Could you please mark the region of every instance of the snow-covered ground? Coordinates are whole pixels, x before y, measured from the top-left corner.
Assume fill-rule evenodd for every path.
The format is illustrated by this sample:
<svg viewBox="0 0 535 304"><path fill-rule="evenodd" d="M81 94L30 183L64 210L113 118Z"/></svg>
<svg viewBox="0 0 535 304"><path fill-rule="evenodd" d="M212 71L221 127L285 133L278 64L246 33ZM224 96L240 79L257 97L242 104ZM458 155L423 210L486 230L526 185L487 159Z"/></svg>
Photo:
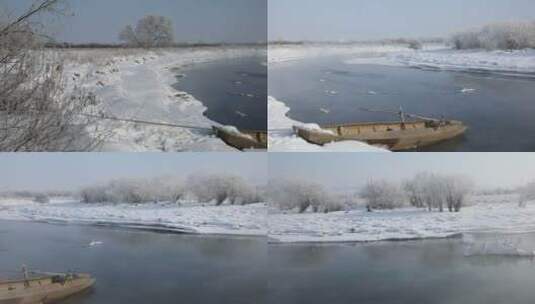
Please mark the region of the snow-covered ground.
<svg viewBox="0 0 535 304"><path fill-rule="evenodd" d="M188 93L175 90L171 85L177 82L177 73L187 77L187 69L193 65L221 59L265 54L265 49L250 47L237 47L221 48L190 48L149 51L93 50L69 50L62 54L66 59L65 75L68 89L77 86L95 93L100 103L99 110L103 115L123 118L186 125L207 128L219 124L204 117L205 106ZM207 132L187 129L164 127L112 121L104 121L98 125L99 131L89 130L93 134L106 134L102 151L233 151L227 145Z"/></svg>
<svg viewBox="0 0 535 304"><path fill-rule="evenodd" d="M306 59L327 56L344 56L367 57L381 57L391 53L396 53L408 51L407 45L401 44L388 44L375 43L363 44L315 44L293 45L269 45L268 50L268 62L270 68L281 66ZM424 49L433 49L438 48L436 44L425 45Z"/></svg>
<svg viewBox="0 0 535 304"><path fill-rule="evenodd" d="M39 204L29 200L15 199L0 199L0 219L6 220L39 221L62 223L68 223L110 225L142 229L172 231L205 234L241 235L255 235L262 236L266 234L266 205L261 203L243 206L215 206L208 204L204 205L190 202L185 202L180 205L166 203L133 205L129 204L84 204L68 198L66 199L52 199L51 204Z"/></svg>
<svg viewBox="0 0 535 304"><path fill-rule="evenodd" d="M424 44L422 50L413 50L402 44L370 44L334 45L325 44L311 45L270 45L268 51L268 60L271 68L306 59L324 56L339 56L344 58L346 63L353 64L372 64L414 67L428 69L496 73L502 74L535 76L535 49L508 51L497 50L493 51L483 50L456 50L444 44Z"/></svg>
<svg viewBox="0 0 535 304"><path fill-rule="evenodd" d="M383 56L369 57L365 58L361 57L355 57L346 61L350 64L373 64L414 67L423 69L472 72L504 74L504 75L535 76L535 50L499 51L475 50L455 50L445 47L441 49L417 51L408 51L388 53Z"/></svg>
<svg viewBox="0 0 535 304"><path fill-rule="evenodd" d="M311 128L319 128L319 126L305 124L301 122L290 119L287 115L290 109L282 102L272 97L268 97L268 124L269 134L268 143L270 152L387 152L383 148L371 146L365 143L354 141L345 141L332 143L322 146L311 144L294 134L293 130L293 126L305 126Z"/></svg>
<svg viewBox="0 0 535 304"><path fill-rule="evenodd" d="M364 207L357 210L318 214L310 213L298 214L289 212L285 213L270 208L268 221L270 241L287 243L296 242L357 242L430 238L443 238L469 232L491 232L508 233L535 232L535 204L529 204L524 208L518 207L518 197L514 195L492 195L490 196L476 196L469 198L470 206L464 207L459 213L439 212L428 212L424 210L412 208L407 208L385 211L366 212Z"/></svg>
<svg viewBox="0 0 535 304"><path fill-rule="evenodd" d="M463 208L460 213L438 212L428 212L422 209L406 208L384 211L366 212L364 207L348 211L327 213L307 213L283 212L261 203L243 206L216 206L185 201L179 205L167 203L134 204L83 204L71 198L54 199L48 204L40 204L24 199L0 199L0 220L40 221L58 223L65 223L116 226L152 230L172 231L203 234L246 235L262 236L268 234L270 242L280 243L315 242L364 242L386 240L398 240L432 238L444 238L466 233L514 233L535 232L535 204L528 203L524 208L518 207L518 195L477 195L469 198L470 205Z"/></svg>

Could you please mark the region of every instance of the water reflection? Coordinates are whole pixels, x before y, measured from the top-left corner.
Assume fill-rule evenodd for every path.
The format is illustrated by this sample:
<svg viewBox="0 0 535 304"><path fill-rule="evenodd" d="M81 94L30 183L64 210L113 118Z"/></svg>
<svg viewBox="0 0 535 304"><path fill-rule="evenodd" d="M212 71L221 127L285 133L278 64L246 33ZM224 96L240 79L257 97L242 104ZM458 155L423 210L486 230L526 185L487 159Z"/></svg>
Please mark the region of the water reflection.
<svg viewBox="0 0 535 304"><path fill-rule="evenodd" d="M187 303L265 303L266 242L261 238L228 238L156 233L84 226L62 226L34 223L1 222L2 228L7 231L0 239L0 247L5 249L0 255L0 270L15 270L23 264L27 264L34 269L53 271L65 271L72 270L90 273L97 278L96 287L92 293L69 300L67 304L106 303L174 303L179 299ZM87 245L93 241L99 241L103 245L91 247Z"/></svg>
<svg viewBox="0 0 535 304"><path fill-rule="evenodd" d="M461 239L447 239L403 242L386 242L369 244L316 246L274 246L270 248L269 299L278 303L458 303L530 303L535 300L530 282L535 274L535 266L531 259L496 256L477 256L465 257L464 252L465 242ZM307 259L308 266L295 268L295 264L302 266L305 262L299 264L299 255L317 250L322 253L319 259ZM525 243L535 242L534 234L525 235ZM476 236L477 241L483 240Z"/></svg>

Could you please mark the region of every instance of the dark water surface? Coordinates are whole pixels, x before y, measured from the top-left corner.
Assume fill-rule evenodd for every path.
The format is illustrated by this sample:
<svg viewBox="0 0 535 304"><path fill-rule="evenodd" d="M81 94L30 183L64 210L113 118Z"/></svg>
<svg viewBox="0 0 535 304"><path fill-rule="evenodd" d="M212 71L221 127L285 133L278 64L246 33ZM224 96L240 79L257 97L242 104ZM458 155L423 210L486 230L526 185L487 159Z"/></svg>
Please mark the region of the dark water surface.
<svg viewBox="0 0 535 304"><path fill-rule="evenodd" d="M393 67L373 65L347 65L340 59L324 58L319 60L308 60L290 65L273 68L269 72L269 94L287 104L291 109L289 116L300 121L322 124L345 123L367 121L389 121L399 119L391 114L365 112L361 108L398 110L400 105L408 112L440 118L443 114L448 119L460 120L469 126L469 130L464 137L421 150L424 151L535 151L535 79L509 77L497 75L424 70L401 67ZM472 89L463 93L462 89Z"/></svg>
<svg viewBox="0 0 535 304"><path fill-rule="evenodd" d="M33 269L58 272L72 270L91 273L98 280L94 290L63 302L67 304L148 303L265 303L266 291L265 277L266 243L264 239L244 238L229 238L156 233L81 226L60 226L37 223L24 223L0 221L0 271L15 270L25 263ZM92 247L87 245L92 241L101 241L103 245Z"/></svg>
<svg viewBox="0 0 535 304"><path fill-rule="evenodd" d="M490 304L516 304L535 303L533 284L535 277L535 260L526 257L497 255L467 255L466 239L431 240L361 244L293 245L266 245L266 239L250 238L228 238L157 233L85 226L70 226L0 221L0 274L27 264L33 269L52 271L65 271L72 270L91 273L98 281L93 290L62 302L67 304L110 303L237 303L318 304L358 303L363 304L444 304L448 303L463 304L483 303ZM535 250L535 234L505 235L484 234L472 236L474 248L490 248L492 244L510 244L529 250ZM88 247L90 241L100 241L103 245Z"/></svg>
<svg viewBox="0 0 535 304"><path fill-rule="evenodd" d="M185 77L177 77L178 83L173 86L182 91L190 93L207 107L205 114L208 118L225 125L232 125L241 129L258 130L267 130L267 67L261 63L266 61L266 57L247 57L245 58L220 60L210 63L196 65L178 73L184 73Z"/></svg>
<svg viewBox="0 0 535 304"><path fill-rule="evenodd" d="M283 304L336 304L341 303L376 304L413 304L417 303L434 304L472 304L476 303L495 304L516 304L535 303L535 293L532 285L535 280L535 260L528 258L500 256L465 256L463 242L458 239L400 242L386 242L370 244L342 245L288 245L273 246L269 247L269 302ZM528 235L531 245L535 245L535 235Z"/></svg>

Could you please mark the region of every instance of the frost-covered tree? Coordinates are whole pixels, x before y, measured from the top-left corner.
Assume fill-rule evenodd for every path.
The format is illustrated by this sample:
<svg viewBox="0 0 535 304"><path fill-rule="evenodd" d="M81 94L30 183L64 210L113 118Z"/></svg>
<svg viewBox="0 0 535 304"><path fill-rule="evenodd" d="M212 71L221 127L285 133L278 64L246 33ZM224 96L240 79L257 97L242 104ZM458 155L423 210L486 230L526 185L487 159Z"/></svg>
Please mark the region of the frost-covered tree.
<svg viewBox="0 0 535 304"><path fill-rule="evenodd" d="M482 48L490 50L502 49L503 50L512 50L530 48L535 48L535 22L508 22L504 23L500 23L490 24L477 30L473 30L457 33L452 36L451 41L456 49L471 49Z"/></svg>
<svg viewBox="0 0 535 304"><path fill-rule="evenodd" d="M471 191L473 187L473 182L468 178L464 176L445 176L444 179L445 187L444 187L447 205L450 212L459 212L464 205L466 197Z"/></svg>
<svg viewBox="0 0 535 304"><path fill-rule="evenodd" d="M471 180L463 176L434 174L425 172L417 174L414 178L404 183L404 188L408 195L412 205L419 208L425 207L430 211L437 209L442 213L446 206L450 212L459 212L463 205L466 197L472 189L472 184Z"/></svg>
<svg viewBox="0 0 535 304"><path fill-rule="evenodd" d="M259 199L255 189L241 177L229 174L196 174L189 177L187 184L188 189L200 202L208 202L215 201L216 205L220 205L227 201L231 204L247 204L259 202L257 199Z"/></svg>
<svg viewBox="0 0 535 304"><path fill-rule="evenodd" d="M139 46L140 44L138 40L135 32L132 26L131 25L127 25L119 34L119 41L121 41L128 45L133 46Z"/></svg>
<svg viewBox="0 0 535 304"><path fill-rule="evenodd" d="M417 208L425 208L424 193L425 188L424 181L425 179L421 177L421 173L417 175L417 176L410 180L405 181L403 184L403 189L407 194L411 205Z"/></svg>
<svg viewBox="0 0 535 304"><path fill-rule="evenodd" d="M433 208L435 208L442 212L444 211L444 207L446 200L446 192L445 185L446 181L445 177L439 175L433 174L422 175L425 176L424 185L424 200L429 211L432 211Z"/></svg>
<svg viewBox="0 0 535 304"><path fill-rule="evenodd" d="M400 189L396 184L391 183L384 180L369 180L366 184L362 189L360 193L361 197L366 200L368 212L374 209L392 209L402 207L404 203L405 199L404 195Z"/></svg>
<svg viewBox="0 0 535 304"><path fill-rule="evenodd" d="M144 47L144 48L163 47L170 46L174 41L174 36L173 23L169 18L162 16L149 15L139 20L135 28L130 25L126 26L119 34L119 39L129 46Z"/></svg>
<svg viewBox="0 0 535 304"><path fill-rule="evenodd" d="M343 206L332 196L332 194L325 190L323 186L317 183L296 179L290 180L273 180L268 183L268 202L272 205L282 210L291 210L296 209L299 213L303 213L308 210L315 212L324 212L324 213L343 210Z"/></svg>
<svg viewBox="0 0 535 304"><path fill-rule="evenodd" d="M163 178L149 179L117 179L101 185L86 187L80 191L80 195L82 202L89 203L125 203L136 204L156 202L169 202L176 203L183 198L185 191L183 184L179 180L168 177Z"/></svg>

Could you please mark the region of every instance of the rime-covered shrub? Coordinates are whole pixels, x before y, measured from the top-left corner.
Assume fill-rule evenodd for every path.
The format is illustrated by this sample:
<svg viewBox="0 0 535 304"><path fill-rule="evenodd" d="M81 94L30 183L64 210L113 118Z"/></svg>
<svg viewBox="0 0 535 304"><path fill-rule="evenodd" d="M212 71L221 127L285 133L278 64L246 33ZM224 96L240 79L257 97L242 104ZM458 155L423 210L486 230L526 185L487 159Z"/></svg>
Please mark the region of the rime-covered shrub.
<svg viewBox="0 0 535 304"><path fill-rule="evenodd" d="M42 38L44 29L37 20L44 17L43 14L56 12L61 1L57 0L36 0L19 16L11 16L0 11L0 151L11 152L22 152L90 150L100 145L100 136L91 137L87 133L87 128L95 123L95 118L88 116L81 116L80 113L93 114L97 102L95 95L78 86L67 87L64 77L64 67L62 61L50 51L44 50Z"/></svg>
<svg viewBox="0 0 535 304"><path fill-rule="evenodd" d="M454 34L451 39L451 41L455 49L461 50L462 49L475 49L482 48L482 45L478 37L478 33L469 31L465 32L463 32Z"/></svg>
<svg viewBox="0 0 535 304"><path fill-rule="evenodd" d="M417 175L417 176L410 180L405 181L403 184L403 189L406 193L409 199L410 204L414 207L421 208L425 207L424 195L425 191L425 183L426 179L422 172Z"/></svg>
<svg viewBox="0 0 535 304"><path fill-rule="evenodd" d="M247 204L256 203L260 201L255 188L250 185L241 177L228 174L196 174L189 177L187 184L188 191L192 193L200 202L210 202L215 201L215 205L221 205L227 201L230 205L239 204L243 205Z"/></svg>
<svg viewBox="0 0 535 304"><path fill-rule="evenodd" d="M466 198L471 191L473 187L473 182L469 178L462 176L444 176L445 188L445 192L447 207L450 212L459 212L464 205Z"/></svg>
<svg viewBox="0 0 535 304"><path fill-rule="evenodd" d="M527 202L535 200L535 182L531 182L526 185L520 188L519 191L519 206L524 207L525 207Z"/></svg>
<svg viewBox="0 0 535 304"><path fill-rule="evenodd" d="M113 202L113 200L109 194L105 191L107 190L105 186L89 186L91 187L86 187L81 190L80 191L80 197L82 202L87 203L100 203Z"/></svg>
<svg viewBox="0 0 535 304"><path fill-rule="evenodd" d="M473 49L482 48L490 50L494 50L498 49L505 50L513 50L531 48L535 48L535 22L510 22L508 23L498 23L488 25L478 30L468 31L455 34L452 36L451 41L456 49Z"/></svg>
<svg viewBox="0 0 535 304"><path fill-rule="evenodd" d="M419 50L423 48L423 46L421 42L417 40L411 40L407 43L410 44L407 46L411 49L415 50Z"/></svg>
<svg viewBox="0 0 535 304"><path fill-rule="evenodd" d="M300 213L303 213L308 210L315 212L323 212L325 213L343 210L343 205L337 202L337 201L330 193L326 191L322 185L316 183L300 180L271 180L268 186L268 202L272 205L282 210L296 210Z"/></svg>
<svg viewBox="0 0 535 304"><path fill-rule="evenodd" d="M185 191L181 183L171 178L159 178L150 180L140 179L117 179L102 185L87 187L80 191L80 195L82 202L89 203L127 203L134 204L154 202L178 202L184 195Z"/></svg>
<svg viewBox="0 0 535 304"><path fill-rule="evenodd" d="M404 189L408 196L412 206L420 208L426 208L430 211L437 208L441 213L446 206L450 212L459 212L465 203L465 198L470 192L473 185L471 180L464 176L450 175L443 175L427 173L419 173L412 179L404 183Z"/></svg>
<svg viewBox="0 0 535 304"><path fill-rule="evenodd" d="M360 193L361 197L366 200L367 205L367 209L370 211L374 209L393 209L403 207L405 199L403 193L397 185L383 180L370 180L363 188Z"/></svg>
<svg viewBox="0 0 535 304"><path fill-rule="evenodd" d="M50 198L45 194L39 194L35 196L34 201L41 204L48 204L50 202Z"/></svg>

